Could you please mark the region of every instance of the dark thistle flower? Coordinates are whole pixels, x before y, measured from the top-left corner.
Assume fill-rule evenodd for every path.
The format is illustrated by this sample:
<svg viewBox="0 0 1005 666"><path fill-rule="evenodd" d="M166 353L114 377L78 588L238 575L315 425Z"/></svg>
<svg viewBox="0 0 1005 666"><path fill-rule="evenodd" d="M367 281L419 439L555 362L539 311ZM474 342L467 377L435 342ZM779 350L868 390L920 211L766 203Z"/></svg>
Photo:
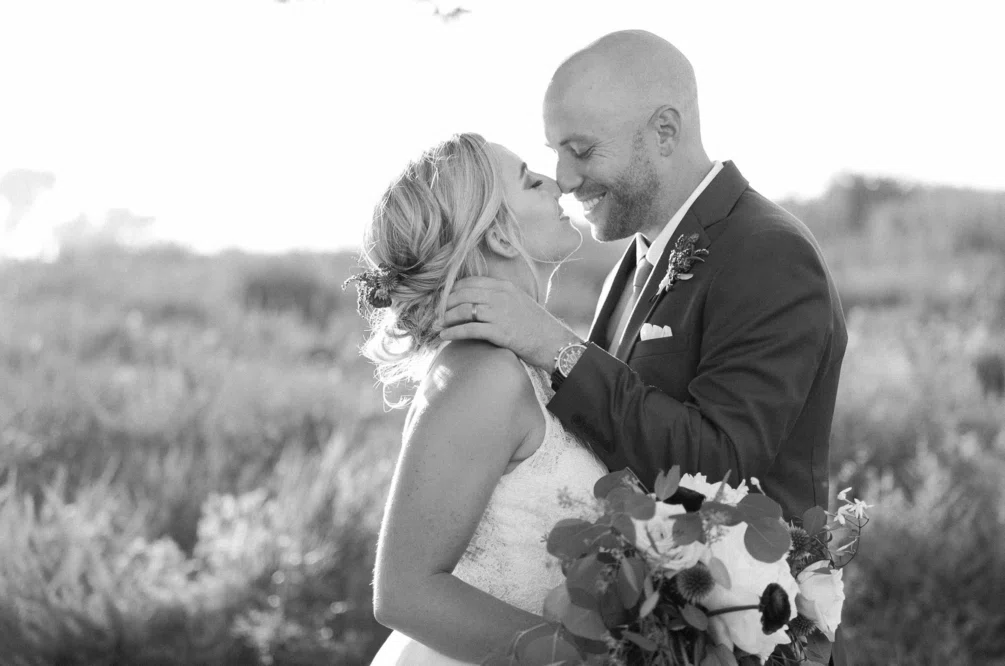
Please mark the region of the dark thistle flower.
<svg viewBox="0 0 1005 666"><path fill-rule="evenodd" d="M674 578L677 589L681 596L690 603L697 603L713 591L715 581L710 570L704 563L699 562L693 566L679 572Z"/></svg>
<svg viewBox="0 0 1005 666"><path fill-rule="evenodd" d="M812 555L811 548L813 540L804 528L794 526L789 528L789 532L792 543L792 548L789 555L790 559L798 562L804 560Z"/></svg>
<svg viewBox="0 0 1005 666"><path fill-rule="evenodd" d="M771 634L782 628L789 620L791 613L791 607L787 592L778 583L770 583L762 594L758 608L761 614L762 631L766 634Z"/></svg>
<svg viewBox="0 0 1005 666"><path fill-rule="evenodd" d="M365 316L366 309L365 304L372 308L388 308L392 303L390 293L400 283L401 275L398 270L385 264L381 264L376 268L363 271L348 278L342 285L343 291L350 283L355 282L357 286L357 311L361 316Z"/></svg>
<svg viewBox="0 0 1005 666"><path fill-rule="evenodd" d="M794 638L799 638L808 636L814 632L817 628L815 622L811 619L798 613L793 619L789 621L789 630Z"/></svg>
<svg viewBox="0 0 1005 666"><path fill-rule="evenodd" d="M667 583L659 587L659 593L662 601L667 602L672 605L679 608L691 602L681 592L677 584L675 584L673 579L664 581ZM679 573L673 577L678 577Z"/></svg>
<svg viewBox="0 0 1005 666"><path fill-rule="evenodd" d="M795 572L801 570L813 562L829 558L826 546L819 537L811 536L802 527L790 527L789 529L792 545L787 557L788 562Z"/></svg>

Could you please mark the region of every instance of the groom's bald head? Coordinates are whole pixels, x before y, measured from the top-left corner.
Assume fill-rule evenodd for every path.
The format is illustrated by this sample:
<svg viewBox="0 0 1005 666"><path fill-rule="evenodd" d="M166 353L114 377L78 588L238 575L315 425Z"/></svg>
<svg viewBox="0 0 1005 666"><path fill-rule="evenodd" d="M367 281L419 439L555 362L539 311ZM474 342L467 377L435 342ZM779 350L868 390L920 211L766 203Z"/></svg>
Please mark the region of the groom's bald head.
<svg viewBox="0 0 1005 666"><path fill-rule="evenodd" d="M546 137L559 156L557 179L564 192L575 192L579 198L590 203L601 201L589 216L595 236L601 240L623 238L639 230L647 234L661 227L705 175L711 164L702 145L695 75L689 60L669 42L649 32L635 30L610 33L567 58L555 72L545 94L544 113Z"/></svg>
<svg viewBox="0 0 1005 666"><path fill-rule="evenodd" d="M695 74L690 62L677 48L659 36L640 30L626 30L605 35L566 59L555 72L548 88L545 105L561 102L589 107L594 114L613 117L615 123L640 118L645 122L658 108L670 106L681 115L683 140L700 142L700 126Z"/></svg>

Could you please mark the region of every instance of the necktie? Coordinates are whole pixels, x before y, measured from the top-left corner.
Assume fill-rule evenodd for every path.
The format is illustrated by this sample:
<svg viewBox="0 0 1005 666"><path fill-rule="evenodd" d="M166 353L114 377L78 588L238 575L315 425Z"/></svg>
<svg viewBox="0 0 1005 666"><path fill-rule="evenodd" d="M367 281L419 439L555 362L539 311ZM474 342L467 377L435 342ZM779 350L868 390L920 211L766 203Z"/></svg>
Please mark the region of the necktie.
<svg viewBox="0 0 1005 666"><path fill-rule="evenodd" d="M645 284L654 266L643 256L639 261L635 270L631 291L626 288L611 319L612 322L617 322L617 327L610 337L610 346L609 350L612 354L616 353L629 320Z"/></svg>

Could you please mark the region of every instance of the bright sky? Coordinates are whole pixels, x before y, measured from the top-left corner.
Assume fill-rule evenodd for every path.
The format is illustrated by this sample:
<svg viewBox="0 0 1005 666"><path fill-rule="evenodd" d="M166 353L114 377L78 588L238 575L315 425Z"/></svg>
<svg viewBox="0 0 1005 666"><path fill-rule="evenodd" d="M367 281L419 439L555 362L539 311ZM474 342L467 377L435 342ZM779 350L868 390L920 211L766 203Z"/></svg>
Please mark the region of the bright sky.
<svg viewBox="0 0 1005 666"><path fill-rule="evenodd" d="M157 235L207 251L233 246L258 251L355 246L380 192L411 156L455 131L477 131L512 148L536 169L551 174L555 158L544 145L539 105L551 73L564 57L606 32L624 28L645 28L670 40L690 58L697 72L705 145L713 159L732 159L757 189L773 198L819 194L836 172L851 171L1005 190L1005 96L1001 95L1005 48L993 2L712 2L660 0L464 0L470 13L448 23L435 17L431 3L406 0L3 0L0 9L0 175L16 167L54 172L56 181L22 225L40 231L85 213L98 222L110 207L156 218ZM569 212L579 214L575 204L562 200Z"/></svg>

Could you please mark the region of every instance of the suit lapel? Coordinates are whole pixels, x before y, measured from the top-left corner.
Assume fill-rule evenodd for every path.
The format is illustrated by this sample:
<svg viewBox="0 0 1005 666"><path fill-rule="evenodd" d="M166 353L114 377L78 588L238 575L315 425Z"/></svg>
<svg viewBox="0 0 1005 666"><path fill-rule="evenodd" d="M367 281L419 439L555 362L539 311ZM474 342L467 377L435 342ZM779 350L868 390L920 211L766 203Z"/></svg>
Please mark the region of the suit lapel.
<svg viewBox="0 0 1005 666"><path fill-rule="evenodd" d="M616 268L605 282L605 286L600 297L601 306L597 311L589 332L589 341L605 349L610 345L606 338L606 332L610 318L618 303L629 277L634 273L636 246L634 241L627 245L626 250Z"/></svg>
<svg viewBox="0 0 1005 666"><path fill-rule="evenodd" d="M735 205L740 196L749 184L736 167L732 161L725 161L720 171L706 189L695 201L689 210L697 219L701 227L706 229L727 217Z"/></svg>
<svg viewBox="0 0 1005 666"><path fill-rule="evenodd" d="M699 237L696 247L707 247L709 239L695 216L689 211L681 221L652 271L632 312L616 355L621 361L626 361L633 349L643 323L648 320L661 299L661 295L657 295L659 285L667 273L670 257L677 239L686 234L698 233Z"/></svg>
<svg viewBox="0 0 1005 666"><path fill-rule="evenodd" d="M726 161L721 170L688 210L675 231L650 275L633 310L616 355L623 362L627 361L637 341L642 324L649 320L666 292L657 293L660 283L667 274L670 256L678 239L687 234L697 233L699 237L695 248L708 248L712 241L705 229L725 218L735 205L741 194L749 184L731 161Z"/></svg>

